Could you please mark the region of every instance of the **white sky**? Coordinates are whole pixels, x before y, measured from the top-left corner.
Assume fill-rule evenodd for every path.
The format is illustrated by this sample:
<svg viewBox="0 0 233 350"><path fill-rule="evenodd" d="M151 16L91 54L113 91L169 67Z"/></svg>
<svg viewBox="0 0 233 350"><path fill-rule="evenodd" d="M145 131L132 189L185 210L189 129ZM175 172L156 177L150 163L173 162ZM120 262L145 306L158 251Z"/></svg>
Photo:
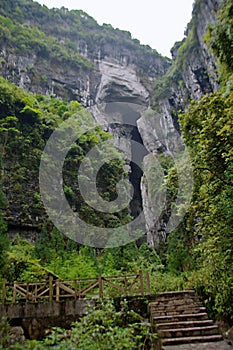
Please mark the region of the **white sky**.
<svg viewBox="0 0 233 350"><path fill-rule="evenodd" d="M110 0L37 0L40 4L44 4L49 8L55 7L59 8L63 6L69 9L81 9L97 20L98 24L109 23L115 28L130 31L133 38L139 39L142 44L149 45L163 55L170 57L170 50L175 42L183 39L186 26L191 18L193 0Z"/></svg>

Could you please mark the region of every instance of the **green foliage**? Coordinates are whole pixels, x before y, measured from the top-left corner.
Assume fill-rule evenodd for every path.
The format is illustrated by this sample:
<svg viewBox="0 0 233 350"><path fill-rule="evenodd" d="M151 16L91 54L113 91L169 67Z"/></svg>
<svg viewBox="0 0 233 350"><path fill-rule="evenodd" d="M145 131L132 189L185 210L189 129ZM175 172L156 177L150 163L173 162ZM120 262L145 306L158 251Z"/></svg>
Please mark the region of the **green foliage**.
<svg viewBox="0 0 233 350"><path fill-rule="evenodd" d="M170 233L168 237L167 244L167 248L166 252L167 258L167 264L169 271L174 272L172 273L178 274L187 270L190 268L191 256L189 250L189 245L190 245L188 241L179 230L180 229L177 229Z"/></svg>
<svg viewBox="0 0 233 350"><path fill-rule="evenodd" d="M119 276L119 274L130 274L133 272L138 273L139 270L148 271L150 274L154 272L163 271L164 268L158 255L153 248L145 243L138 248L134 242L125 246L113 248L107 248L98 253L94 248L86 247L78 247L78 245L64 237L56 230L56 237L59 237L58 242L43 229L35 246L35 255L42 265L63 279L73 280L77 278L95 278L100 274L102 275Z"/></svg>
<svg viewBox="0 0 233 350"><path fill-rule="evenodd" d="M214 53L218 57L221 64L222 64L223 70L222 77L224 81L232 74L233 68L232 46L233 38L233 5L231 0L224 1L220 11L220 14L217 21L214 26L210 26L208 35L209 43L212 48Z"/></svg>
<svg viewBox="0 0 233 350"><path fill-rule="evenodd" d="M195 189L192 202L192 207L188 215L187 224L188 227L193 227L193 234L202 238L202 242L198 244L197 248L194 252L198 258L199 272L195 272L192 281L194 287L199 290L205 300L210 300L209 305L216 315L220 317L231 319L233 314L232 303L232 283L233 279L232 266L232 247L233 243L232 236L232 227L233 207L232 202L233 196L232 187L233 149L232 109L233 94L231 88L229 92L229 86L216 93L205 96L197 103L193 102L190 107L189 111L181 117L181 123L183 132L186 142L189 147L195 171ZM197 273L197 280L195 277Z"/></svg>
<svg viewBox="0 0 233 350"><path fill-rule="evenodd" d="M39 261L33 257L34 246L26 240L21 238L20 236L16 236L14 240L12 241L7 254L7 275L5 276L10 283L16 280L21 281L40 281L46 279L47 271L40 266Z"/></svg>
<svg viewBox="0 0 233 350"><path fill-rule="evenodd" d="M3 317L0 320L0 349L6 349L8 346L9 335L8 333L10 329L10 326L8 322L7 318Z"/></svg>
<svg viewBox="0 0 233 350"><path fill-rule="evenodd" d="M88 248L83 247L78 251L73 249L72 253L67 254L62 257L57 255L52 257L50 263L46 265L48 269L59 275L61 279L70 280L74 280L78 278L92 278L98 276L98 264L96 264L95 258L88 252Z"/></svg>
<svg viewBox="0 0 233 350"><path fill-rule="evenodd" d="M7 225L4 219L2 212L3 207L5 202L5 198L1 188L1 183L0 185L0 277L6 277L7 261L6 256L7 258L7 251L9 247L10 242L7 231ZM1 161L0 164L1 166Z"/></svg>
<svg viewBox="0 0 233 350"><path fill-rule="evenodd" d="M7 231L7 225L1 213L0 216L0 270L4 275L4 271L6 267L6 253L8 249L9 245L9 239Z"/></svg>
<svg viewBox="0 0 233 350"><path fill-rule="evenodd" d="M152 272L150 276L151 286L151 292L153 293L157 293L171 291L180 291L188 288L187 287L188 280L191 274L189 271L182 273L178 274L173 272L168 271L162 272L164 271L159 271L155 272L156 271Z"/></svg>
<svg viewBox="0 0 233 350"><path fill-rule="evenodd" d="M71 101L69 104L55 98L31 95L2 79L0 79L0 101L1 113L0 118L1 150L3 168L2 172L3 190L8 193L7 200L9 217L5 216L10 221L12 208L14 208L14 217L18 212L18 224L30 223L34 225L42 224L45 217L43 206L39 196L31 193L39 194L39 182L38 184L40 158L46 142L54 129L65 120L72 116L76 115L76 126L79 125L80 138L72 146L66 157L64 167L64 191L70 204L74 206L84 220L98 226L116 227L129 221L128 209L119 213L106 216L97 212L85 203L80 193L76 177L76 172L87 152L95 146L101 158L104 151L97 145L111 137L98 126L94 126L92 116L76 101ZM108 150L116 159L100 169L97 181L97 187L100 195L110 201L116 197L116 185L121 178L126 175L123 169L124 161L119 159L119 153L112 148ZM92 164L90 164L90 175L92 172ZM5 171L6 163L9 170ZM89 127L90 131L84 132ZM108 192L108 198L105 197Z"/></svg>
<svg viewBox="0 0 233 350"><path fill-rule="evenodd" d="M55 60L59 64L64 64L71 68L76 67L90 69L93 67L92 63L78 53L76 47L67 39L63 41L59 40L54 37L47 35L37 27L23 23L24 24L16 24L14 20L0 16L2 36L0 38L0 44L4 47L7 43L7 49L16 53L23 55L30 55L34 54L41 58L48 60Z"/></svg>
<svg viewBox="0 0 233 350"><path fill-rule="evenodd" d="M153 247L145 243L143 243L139 248L139 255L136 261L137 266L141 268L143 272L144 271L149 271L151 275L154 272L163 271L164 267L158 254Z"/></svg>

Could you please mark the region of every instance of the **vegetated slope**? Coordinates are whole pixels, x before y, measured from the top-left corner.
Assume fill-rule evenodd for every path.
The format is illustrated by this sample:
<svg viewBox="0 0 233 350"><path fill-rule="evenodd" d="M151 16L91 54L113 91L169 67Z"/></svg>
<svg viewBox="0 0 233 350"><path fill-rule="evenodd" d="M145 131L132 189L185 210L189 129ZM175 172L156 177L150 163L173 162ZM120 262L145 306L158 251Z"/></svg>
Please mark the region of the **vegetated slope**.
<svg viewBox="0 0 233 350"><path fill-rule="evenodd" d="M111 138L109 134L94 126L92 116L76 101L68 103L52 97L45 97L41 95L32 95L1 78L0 83L0 96L1 118L0 122L1 142L2 186L6 196L5 217L9 224L16 227L40 228L46 219L45 212L40 198L39 187L39 172L40 160L45 144L55 127L71 116L75 116L80 132L83 130L83 134L71 148L67 155L64 166L64 191L71 205L81 211L80 215L89 222L101 225L102 220L116 219L118 215L111 215L107 218L88 207L81 198L75 179L80 162L88 151L102 141ZM124 173L122 166L124 162L116 160L111 162L106 167L102 167L97 186L103 197L108 187L110 199L115 194L115 185ZM92 128L93 130L85 132L86 127ZM127 217L127 209L122 215Z"/></svg>

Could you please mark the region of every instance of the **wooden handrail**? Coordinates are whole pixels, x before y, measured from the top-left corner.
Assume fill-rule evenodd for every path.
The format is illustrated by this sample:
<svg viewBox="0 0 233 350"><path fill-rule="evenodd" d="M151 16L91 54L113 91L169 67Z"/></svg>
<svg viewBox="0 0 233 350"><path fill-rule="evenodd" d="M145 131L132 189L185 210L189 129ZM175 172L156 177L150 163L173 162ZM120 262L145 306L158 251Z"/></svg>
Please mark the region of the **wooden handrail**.
<svg viewBox="0 0 233 350"><path fill-rule="evenodd" d="M10 302L14 303L22 301L27 302L54 301L58 302L68 298L76 299L79 298L97 297L102 298L107 295L118 295L122 296L150 294L150 283L149 274L143 275L142 270L138 274L125 276L115 277L110 276L106 277L100 275L96 278L90 279L92 278L77 279L73 281L63 281L58 279L54 280L53 276L49 276L48 281L27 283L15 282L13 284L9 284L4 280L2 284L2 303Z"/></svg>

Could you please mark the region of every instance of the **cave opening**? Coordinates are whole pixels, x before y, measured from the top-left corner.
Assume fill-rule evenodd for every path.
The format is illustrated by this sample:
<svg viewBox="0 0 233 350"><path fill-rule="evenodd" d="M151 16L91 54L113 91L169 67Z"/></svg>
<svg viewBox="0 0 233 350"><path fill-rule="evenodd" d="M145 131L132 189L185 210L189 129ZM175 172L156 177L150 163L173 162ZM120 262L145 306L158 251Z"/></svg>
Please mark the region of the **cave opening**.
<svg viewBox="0 0 233 350"><path fill-rule="evenodd" d="M135 219L141 213L143 209L142 202L141 185L141 181L143 174L143 161L144 157L148 154L148 152L144 146L143 141L140 134L137 126L134 126L131 131L131 140L133 141L131 149L132 159L130 163L130 167L131 171L129 175L129 180L132 185L134 189L134 191L132 199L130 205L130 213ZM140 151L138 151L138 147L135 147L135 143L134 142L143 146L144 147L140 147Z"/></svg>

